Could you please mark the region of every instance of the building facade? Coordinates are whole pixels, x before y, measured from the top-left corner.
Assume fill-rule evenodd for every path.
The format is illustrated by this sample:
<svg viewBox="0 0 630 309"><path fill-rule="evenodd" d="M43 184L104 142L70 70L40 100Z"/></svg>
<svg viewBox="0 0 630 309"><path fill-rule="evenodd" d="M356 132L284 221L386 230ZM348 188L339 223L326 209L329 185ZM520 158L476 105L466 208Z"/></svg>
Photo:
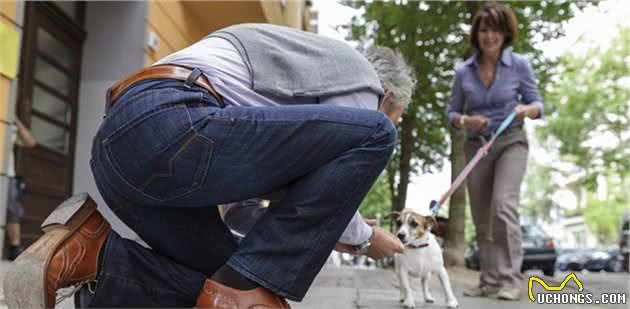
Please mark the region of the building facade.
<svg viewBox="0 0 630 309"><path fill-rule="evenodd" d="M191 44L213 31L229 25L247 22L271 23L309 30L310 20L310 1L298 0L221 1L79 2L29 2L0 0L0 59L0 99L0 228L0 248L4 247L6 214L7 176L10 154L15 153L18 169L26 184L24 199L25 215L22 221L22 238L26 246L41 235L39 225L56 206L74 193L87 192L102 206L102 201L96 189L89 166L91 141L101 122L107 88L120 78L151 64L164 56ZM39 145L28 150L13 146L9 124L15 121L16 115L30 128Z"/></svg>

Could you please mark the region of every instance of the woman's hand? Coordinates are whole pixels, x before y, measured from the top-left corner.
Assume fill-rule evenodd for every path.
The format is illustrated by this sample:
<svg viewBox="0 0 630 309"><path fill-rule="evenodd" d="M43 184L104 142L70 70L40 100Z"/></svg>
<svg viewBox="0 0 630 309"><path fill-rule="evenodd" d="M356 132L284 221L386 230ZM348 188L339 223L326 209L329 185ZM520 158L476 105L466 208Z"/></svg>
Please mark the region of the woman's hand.
<svg viewBox="0 0 630 309"><path fill-rule="evenodd" d="M526 117L532 119L537 117L539 112L538 107L534 104L519 104L514 108L514 112L516 112L516 119L520 121L521 121Z"/></svg>
<svg viewBox="0 0 630 309"><path fill-rule="evenodd" d="M487 127L488 123L488 118L482 115L476 115L470 116L466 115L462 115L462 124L467 128L471 130L476 133L478 133Z"/></svg>

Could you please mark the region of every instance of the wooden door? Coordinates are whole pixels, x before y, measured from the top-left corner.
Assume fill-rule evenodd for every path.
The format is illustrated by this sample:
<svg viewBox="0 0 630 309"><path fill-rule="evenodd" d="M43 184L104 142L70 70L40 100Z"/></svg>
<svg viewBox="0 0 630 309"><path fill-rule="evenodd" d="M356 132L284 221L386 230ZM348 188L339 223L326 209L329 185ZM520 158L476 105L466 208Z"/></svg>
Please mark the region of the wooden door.
<svg viewBox="0 0 630 309"><path fill-rule="evenodd" d="M31 131L37 142L37 146L32 149L16 148L16 170L24 179L26 184L24 197L25 215L22 221L22 243L28 245L38 238L42 233L39 226L50 212L72 193L75 144L82 44L86 34L82 29L84 9L85 4L81 2L25 2L25 20L20 67L17 114Z"/></svg>

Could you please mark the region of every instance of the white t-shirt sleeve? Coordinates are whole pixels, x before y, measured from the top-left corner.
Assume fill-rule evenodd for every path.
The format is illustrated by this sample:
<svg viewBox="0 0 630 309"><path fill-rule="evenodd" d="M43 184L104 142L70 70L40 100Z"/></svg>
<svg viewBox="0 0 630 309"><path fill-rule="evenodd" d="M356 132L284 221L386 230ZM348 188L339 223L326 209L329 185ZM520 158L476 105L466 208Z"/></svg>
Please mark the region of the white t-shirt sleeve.
<svg viewBox="0 0 630 309"><path fill-rule="evenodd" d="M339 242L346 244L353 245L358 245L363 243L371 237L372 233L372 229L363 219L359 212L357 211L346 228L339 240Z"/></svg>

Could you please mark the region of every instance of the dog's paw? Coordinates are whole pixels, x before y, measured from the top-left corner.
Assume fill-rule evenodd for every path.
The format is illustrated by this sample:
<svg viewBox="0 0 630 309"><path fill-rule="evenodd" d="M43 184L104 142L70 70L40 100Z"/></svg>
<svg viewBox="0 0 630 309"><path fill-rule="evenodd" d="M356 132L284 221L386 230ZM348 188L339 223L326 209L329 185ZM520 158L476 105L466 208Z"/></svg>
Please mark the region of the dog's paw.
<svg viewBox="0 0 630 309"><path fill-rule="evenodd" d="M403 307L406 308L415 308L415 304L413 300L411 299L407 299L403 301Z"/></svg>
<svg viewBox="0 0 630 309"><path fill-rule="evenodd" d="M424 300L425 300L426 303L434 303L435 301L435 299L431 296L426 296Z"/></svg>
<svg viewBox="0 0 630 309"><path fill-rule="evenodd" d="M452 301L447 302L446 307L446 308L451 309L455 309L459 307L458 301L454 300Z"/></svg>

